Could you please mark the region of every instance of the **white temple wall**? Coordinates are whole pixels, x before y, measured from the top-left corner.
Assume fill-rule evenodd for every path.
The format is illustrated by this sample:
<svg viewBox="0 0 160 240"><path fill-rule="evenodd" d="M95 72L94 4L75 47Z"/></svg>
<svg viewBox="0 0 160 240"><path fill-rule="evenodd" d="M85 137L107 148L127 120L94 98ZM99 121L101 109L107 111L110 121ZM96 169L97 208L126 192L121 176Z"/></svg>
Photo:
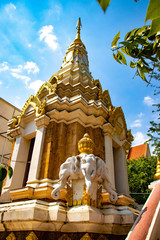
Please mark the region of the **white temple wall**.
<svg viewBox="0 0 160 240"><path fill-rule="evenodd" d="M35 140L33 151L32 155L30 168L29 175L28 179L27 186L33 186L37 183L35 183L39 177L41 162L42 155L45 135L46 128L44 127L37 129Z"/></svg>
<svg viewBox="0 0 160 240"><path fill-rule="evenodd" d="M105 142L105 161L108 167L108 169L109 179L112 184L112 187L115 188L115 181L114 166L113 151L112 140L111 136L107 135L106 134L104 138Z"/></svg>
<svg viewBox="0 0 160 240"><path fill-rule="evenodd" d="M129 195L128 175L127 168L126 158L125 149L123 147L117 147L119 148L114 148L113 153L114 157L114 161L115 179L115 183L116 189L119 194L122 194Z"/></svg>
<svg viewBox="0 0 160 240"><path fill-rule="evenodd" d="M12 167L13 171L13 175L11 179L10 179L7 177L5 188L15 189L17 188L21 188L23 184L23 181L26 167L26 163L27 161L29 148L30 144L30 140L27 140L21 136L19 137L17 137L16 140L12 156L10 166Z"/></svg>

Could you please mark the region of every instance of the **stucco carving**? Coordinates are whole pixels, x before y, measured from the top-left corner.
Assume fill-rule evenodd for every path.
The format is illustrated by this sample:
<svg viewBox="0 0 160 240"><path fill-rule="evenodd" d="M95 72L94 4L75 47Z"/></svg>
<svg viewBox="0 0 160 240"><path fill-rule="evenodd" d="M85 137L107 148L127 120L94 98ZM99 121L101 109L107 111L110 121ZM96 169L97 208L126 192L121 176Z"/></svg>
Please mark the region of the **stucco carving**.
<svg viewBox="0 0 160 240"><path fill-rule="evenodd" d="M60 180L59 181L59 185L53 190L51 194L53 198L58 199L60 195L59 191L71 180L76 179L80 179L84 178L85 179L86 189L86 193L90 196L92 200L97 200L97 196L98 184L101 184L110 194L110 200L114 203L117 199L117 193L112 189L107 170L107 166L102 159L98 157L93 154L84 154L86 153L70 157L61 165L59 175Z"/></svg>
<svg viewBox="0 0 160 240"><path fill-rule="evenodd" d="M36 96L39 97L39 96L45 88L46 89L47 89L50 95L51 92L55 92L57 87L57 86L56 82L53 86L50 82L45 82L40 88L37 93Z"/></svg>
<svg viewBox="0 0 160 240"><path fill-rule="evenodd" d="M8 124L9 129L13 129L19 126L22 118L26 112L29 106L32 106L34 109L36 113L36 117L38 117L44 114L45 113L45 109L46 101L45 99L42 103L40 100L37 96L31 95L29 99L27 100L22 109L19 116L18 117L14 116L13 119L10 120Z"/></svg>

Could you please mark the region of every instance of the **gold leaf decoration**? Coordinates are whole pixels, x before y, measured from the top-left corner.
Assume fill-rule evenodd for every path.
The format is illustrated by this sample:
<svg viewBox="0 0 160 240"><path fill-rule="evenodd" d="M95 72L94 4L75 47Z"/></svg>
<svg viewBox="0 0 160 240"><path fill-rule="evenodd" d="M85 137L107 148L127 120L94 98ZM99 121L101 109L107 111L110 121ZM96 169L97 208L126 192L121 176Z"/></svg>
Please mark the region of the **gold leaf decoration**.
<svg viewBox="0 0 160 240"><path fill-rule="evenodd" d="M6 240L16 240L16 238L13 232L11 232L6 238Z"/></svg>
<svg viewBox="0 0 160 240"><path fill-rule="evenodd" d="M63 234L60 238L57 239L59 240L71 240L71 239L67 234Z"/></svg>
<svg viewBox="0 0 160 240"><path fill-rule="evenodd" d="M38 239L35 233L33 232L31 232L26 238L26 240L38 240Z"/></svg>
<svg viewBox="0 0 160 240"><path fill-rule="evenodd" d="M87 233L79 240L92 240L88 233Z"/></svg>

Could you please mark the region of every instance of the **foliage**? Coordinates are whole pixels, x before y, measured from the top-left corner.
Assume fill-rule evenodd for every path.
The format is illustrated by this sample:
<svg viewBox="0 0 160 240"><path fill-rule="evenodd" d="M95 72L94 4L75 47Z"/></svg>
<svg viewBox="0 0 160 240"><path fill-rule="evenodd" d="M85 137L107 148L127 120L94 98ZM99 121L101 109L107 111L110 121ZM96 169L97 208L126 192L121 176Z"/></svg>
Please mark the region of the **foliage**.
<svg viewBox="0 0 160 240"><path fill-rule="evenodd" d="M132 192L131 196L134 197L135 201L140 204L146 203L145 202L148 197L148 194L141 194L144 193L150 193L150 191L148 188L148 186L153 180L154 175L156 171L156 168L157 158L155 157L148 158L144 157L140 157L139 159L133 160L127 160L128 173L129 183L129 187L131 194Z"/></svg>
<svg viewBox="0 0 160 240"><path fill-rule="evenodd" d="M145 19L145 22L149 20L153 21L151 23L150 37L151 36L155 34L160 31L160 7L159 0L150 0L147 11ZM109 5L111 1L112 0L97 0L102 9L103 9L104 12L104 14ZM136 2L139 0L133 0Z"/></svg>
<svg viewBox="0 0 160 240"><path fill-rule="evenodd" d="M129 66L132 68L136 68L136 75L140 76L143 80L149 83L152 77L152 75L156 70L157 66L159 66L160 54L160 35L156 34L152 36L149 35L150 31L150 26L142 26L144 27L134 29L126 34L124 41L122 41L118 43L118 41L120 37L120 32L115 36L111 44L113 52L113 56L118 63L127 65L127 62L125 57L124 54L132 58L133 60L134 61L130 61ZM150 74L150 80L147 80L145 74Z"/></svg>
<svg viewBox="0 0 160 240"><path fill-rule="evenodd" d="M11 167L5 164L0 164L0 193L1 191L1 187L2 189L3 182L7 175L7 171L8 173L9 178L11 178L13 174L13 171Z"/></svg>

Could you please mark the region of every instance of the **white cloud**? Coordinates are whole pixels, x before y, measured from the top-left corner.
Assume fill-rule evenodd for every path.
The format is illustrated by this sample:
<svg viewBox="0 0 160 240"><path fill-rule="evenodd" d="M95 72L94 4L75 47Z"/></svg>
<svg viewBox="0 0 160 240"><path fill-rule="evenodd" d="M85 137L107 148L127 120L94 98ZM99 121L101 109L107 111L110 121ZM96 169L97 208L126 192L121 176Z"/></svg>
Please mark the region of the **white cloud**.
<svg viewBox="0 0 160 240"><path fill-rule="evenodd" d="M0 64L0 72L6 71L9 70L8 62L4 62Z"/></svg>
<svg viewBox="0 0 160 240"><path fill-rule="evenodd" d="M144 104L148 105L146 106L151 106L155 103L153 98L149 97L151 96L148 96L144 97L144 101L143 99Z"/></svg>
<svg viewBox="0 0 160 240"><path fill-rule="evenodd" d="M146 141L148 140L147 136L145 135L141 132L138 132L134 134L133 133L134 139L133 145L137 145L142 144Z"/></svg>
<svg viewBox="0 0 160 240"><path fill-rule="evenodd" d="M19 79L24 80L24 81L27 87L29 80L30 82L31 78L27 76L21 75L15 72L11 72L11 75L17 79Z"/></svg>
<svg viewBox="0 0 160 240"><path fill-rule="evenodd" d="M5 9L7 13L10 13L10 11L15 10L16 10L16 6L14 4L10 3L8 4L6 4Z"/></svg>
<svg viewBox="0 0 160 240"><path fill-rule="evenodd" d="M18 67L16 68L12 68L11 71L12 72L18 73L17 72L19 73L23 71L23 66L22 65L18 65Z"/></svg>
<svg viewBox="0 0 160 240"><path fill-rule="evenodd" d="M141 112L142 113L138 114L138 117L140 118L145 115Z"/></svg>
<svg viewBox="0 0 160 240"><path fill-rule="evenodd" d="M25 70L26 70L28 74L32 73L34 74L39 72L39 69L37 65L35 65L37 64L31 61L27 61L22 67L22 65L18 65L18 66L17 68L13 68L12 67L11 72L20 73L24 71Z"/></svg>
<svg viewBox="0 0 160 240"><path fill-rule="evenodd" d="M3 84L1 80L0 83L1 86Z"/></svg>
<svg viewBox="0 0 160 240"><path fill-rule="evenodd" d="M28 87L29 89L33 89L36 93L38 91L41 86L44 82L45 81L37 80L35 81L30 83Z"/></svg>
<svg viewBox="0 0 160 240"><path fill-rule="evenodd" d="M32 44L29 43L28 46L30 49L32 46Z"/></svg>
<svg viewBox="0 0 160 240"><path fill-rule="evenodd" d="M14 4L10 3L5 5L5 10L8 15L10 19L10 20L14 20L14 15L16 8L16 6Z"/></svg>
<svg viewBox="0 0 160 240"><path fill-rule="evenodd" d="M138 119L134 121L130 126L131 128L136 127L141 127L142 125L142 120L140 119Z"/></svg>
<svg viewBox="0 0 160 240"><path fill-rule="evenodd" d="M58 44L56 35L53 34L53 29L54 29L52 25L45 25L47 26L43 26L39 31L40 35L40 41L44 40L45 42L48 46L50 48L53 50L57 50L59 46L59 44Z"/></svg>
<svg viewBox="0 0 160 240"><path fill-rule="evenodd" d="M31 61L30 63L28 60L24 66L24 69L27 70L28 74L30 73L34 73L34 74L39 72L39 69L37 65L35 65L37 64Z"/></svg>

